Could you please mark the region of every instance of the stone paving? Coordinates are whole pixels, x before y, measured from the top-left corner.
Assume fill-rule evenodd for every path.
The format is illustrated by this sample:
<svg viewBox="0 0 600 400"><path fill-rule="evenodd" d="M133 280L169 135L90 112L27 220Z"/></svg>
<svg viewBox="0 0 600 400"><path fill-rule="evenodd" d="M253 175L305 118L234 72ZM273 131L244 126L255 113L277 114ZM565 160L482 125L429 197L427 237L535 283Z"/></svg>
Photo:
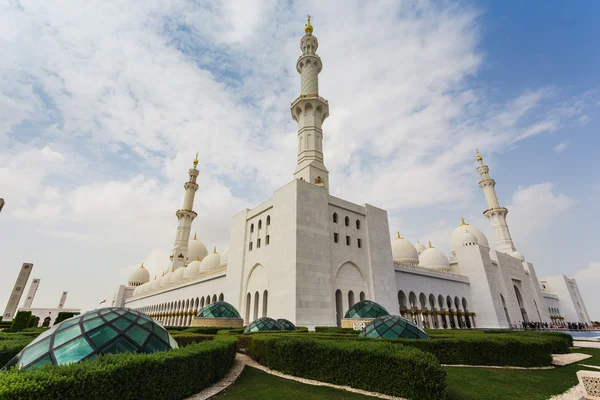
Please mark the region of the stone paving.
<svg viewBox="0 0 600 400"><path fill-rule="evenodd" d="M574 341L574 346L576 347L595 348L600 348L600 342L586 341Z"/></svg>
<svg viewBox="0 0 600 400"><path fill-rule="evenodd" d="M197 394L189 397L184 400L205 400L211 398L225 389L235 382L242 372L245 366L244 360L240 356L239 352L236 356L233 367L231 369L221 380Z"/></svg>
<svg viewBox="0 0 600 400"><path fill-rule="evenodd" d="M553 361L552 359L552 364L558 366L563 366L575 363L592 357L591 355L580 353L571 353L567 354L552 354Z"/></svg>
<svg viewBox="0 0 600 400"><path fill-rule="evenodd" d="M585 392L582 385L578 384L566 392L562 394L554 396L547 400L585 400Z"/></svg>

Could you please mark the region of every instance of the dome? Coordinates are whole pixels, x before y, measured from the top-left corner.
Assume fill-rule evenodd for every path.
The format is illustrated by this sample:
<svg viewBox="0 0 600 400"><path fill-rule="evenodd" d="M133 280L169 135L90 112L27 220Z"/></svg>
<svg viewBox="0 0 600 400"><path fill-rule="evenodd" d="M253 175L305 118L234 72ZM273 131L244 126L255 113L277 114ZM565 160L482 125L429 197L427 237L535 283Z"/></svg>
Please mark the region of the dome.
<svg viewBox="0 0 600 400"><path fill-rule="evenodd" d="M385 315L377 318L366 325L359 335L360 337L379 338L386 338L393 339L397 338L414 339L429 339L428 335L416 325L413 322L399 316L391 315Z"/></svg>
<svg viewBox="0 0 600 400"><path fill-rule="evenodd" d="M464 222L464 219L462 219L462 223L455 229L451 236L451 248L454 250L462 247L463 239L463 234L468 232L474 234L477 239L478 244L484 246L489 247L489 243L485 235L479 229Z"/></svg>
<svg viewBox="0 0 600 400"><path fill-rule="evenodd" d="M290 321L286 319L277 319L277 323L278 322L282 325L284 329L290 331L294 331L296 330L296 326Z"/></svg>
<svg viewBox="0 0 600 400"><path fill-rule="evenodd" d="M223 301L217 301L219 302L212 303L206 306L200 310L195 318L223 318L242 319L235 307L228 303Z"/></svg>
<svg viewBox="0 0 600 400"><path fill-rule="evenodd" d="M426 248L426 246L425 246L418 241L417 242L415 245L415 249L416 249L418 254L421 254Z"/></svg>
<svg viewBox="0 0 600 400"><path fill-rule="evenodd" d="M462 242L461 246L469 246L474 245L478 243L478 240L476 236L471 232L467 230L466 232L461 235L461 242Z"/></svg>
<svg viewBox="0 0 600 400"><path fill-rule="evenodd" d="M228 257L229 247L228 247L221 253L220 262L220 266L226 266L228 262Z"/></svg>
<svg viewBox="0 0 600 400"><path fill-rule="evenodd" d="M165 274L163 276L160 282L160 287L164 287L169 285L171 283L171 279L172 271L170 268L169 271Z"/></svg>
<svg viewBox="0 0 600 400"><path fill-rule="evenodd" d="M142 294L148 292L151 288L151 283L149 282L147 282L140 286L140 292L138 293Z"/></svg>
<svg viewBox="0 0 600 400"><path fill-rule="evenodd" d="M420 259L419 266L427 268L440 270L449 269L449 261L445 254L438 249L433 247L430 242L430 246L424 251L420 254L419 259Z"/></svg>
<svg viewBox="0 0 600 400"><path fill-rule="evenodd" d="M205 245L197 239L196 234L195 234L193 239L189 241L188 246L187 260L189 261L197 259L201 261L208 255L208 251Z"/></svg>
<svg viewBox="0 0 600 400"><path fill-rule="evenodd" d="M201 261L200 270L201 271L206 271L213 270L218 268L220 264L220 257L215 248L213 252L207 256Z"/></svg>
<svg viewBox="0 0 600 400"><path fill-rule="evenodd" d="M183 277L186 279L195 277L199 274L201 262L197 259L186 266Z"/></svg>
<svg viewBox="0 0 600 400"><path fill-rule="evenodd" d="M141 286L139 286L135 288L133 292L133 294L134 296L140 294Z"/></svg>
<svg viewBox="0 0 600 400"><path fill-rule="evenodd" d="M174 283L182 281L184 279L184 275L186 268L187 267L183 266L174 271L171 275L171 283Z"/></svg>
<svg viewBox="0 0 600 400"><path fill-rule="evenodd" d="M415 247L408 240L401 237L399 231L397 237L392 243L392 248L393 260L401 262L418 264L419 260L418 257L418 253Z"/></svg>
<svg viewBox="0 0 600 400"><path fill-rule="evenodd" d="M352 318L362 319L363 318L375 318L389 314L387 310L379 304L369 300L363 300L349 308L344 317L345 319Z"/></svg>
<svg viewBox="0 0 600 400"><path fill-rule="evenodd" d="M162 279L162 276L155 276L151 283L151 290L156 289L157 289L160 287L160 283Z"/></svg>
<svg viewBox="0 0 600 400"><path fill-rule="evenodd" d="M129 286L138 286L149 281L150 279L150 275L148 271L142 263L141 266L134 269L129 273L128 282Z"/></svg>
<svg viewBox="0 0 600 400"><path fill-rule="evenodd" d="M151 353L168 350L179 347L170 334L150 317L142 313L126 308L119 308L112 307L94 310L63 321L44 332L31 342L16 356L6 364L5 368L14 366L25 370L49 363L57 365L66 364L96 357L102 355L121 352L144 353Z"/></svg>
<svg viewBox="0 0 600 400"><path fill-rule="evenodd" d="M278 321L271 318L267 317L262 317L252 322L244 329L244 333L251 333L261 331L286 330Z"/></svg>
<svg viewBox="0 0 600 400"><path fill-rule="evenodd" d="M518 259L522 261L525 261L525 259L523 255L520 252L516 251L515 251L510 254L513 257Z"/></svg>

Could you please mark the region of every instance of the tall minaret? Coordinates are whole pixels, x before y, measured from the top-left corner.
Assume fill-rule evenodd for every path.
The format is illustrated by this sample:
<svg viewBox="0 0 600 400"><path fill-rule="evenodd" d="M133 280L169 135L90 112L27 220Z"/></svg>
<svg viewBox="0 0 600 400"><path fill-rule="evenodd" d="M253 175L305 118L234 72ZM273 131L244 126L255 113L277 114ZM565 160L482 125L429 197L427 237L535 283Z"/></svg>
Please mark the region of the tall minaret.
<svg viewBox="0 0 600 400"><path fill-rule="evenodd" d="M498 199L495 190L495 181L489 177L489 170L488 166L483 164L483 160L477 148L477 160L479 164L477 170L481 178L479 185L483 190L488 207L483 213L491 222L493 232L496 239L498 251L509 254L516 250L512 240L506 220L508 209L499 205Z"/></svg>
<svg viewBox="0 0 600 400"><path fill-rule="evenodd" d="M193 209L195 194L198 188L196 181L199 171L197 170L198 158L198 152L193 162L193 168L189 169L189 181L184 184L185 191L185 195L182 209L177 210L176 215L178 219L178 226L173 251L171 255L172 265L172 269L174 270L184 265L188 250L188 244L190 236L191 225L197 214Z"/></svg>
<svg viewBox="0 0 600 400"><path fill-rule="evenodd" d="M293 177L322 186L328 190L329 184L328 171L324 164L323 151L323 140L322 123L328 117L329 109L327 100L319 96L318 89L318 75L322 69L322 63L320 58L316 53L318 46L317 38L313 34L313 28L310 23L310 15L305 28L305 34L302 38L300 44L302 54L298 59L296 67L301 76L301 94L291 105L291 113L293 118L298 124L298 156L297 167Z"/></svg>

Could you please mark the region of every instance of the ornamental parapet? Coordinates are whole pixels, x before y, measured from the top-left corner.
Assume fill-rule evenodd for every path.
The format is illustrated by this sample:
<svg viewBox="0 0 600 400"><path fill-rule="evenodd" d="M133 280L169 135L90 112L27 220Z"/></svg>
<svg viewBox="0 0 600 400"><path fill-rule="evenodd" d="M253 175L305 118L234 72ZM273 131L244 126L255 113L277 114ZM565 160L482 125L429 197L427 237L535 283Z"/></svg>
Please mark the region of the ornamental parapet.
<svg viewBox="0 0 600 400"><path fill-rule="evenodd" d="M416 273L422 275L437 276L443 279L449 279L463 282L468 283L470 282L468 277L463 275L458 274L450 271L436 270L411 264L400 262L398 261L394 261L394 265L395 269L401 271L409 273Z"/></svg>
<svg viewBox="0 0 600 400"><path fill-rule="evenodd" d="M188 213L189 214L194 214L192 215L197 216L197 213L194 211L192 210L180 209L176 211L176 215Z"/></svg>
<svg viewBox="0 0 600 400"><path fill-rule="evenodd" d="M483 215L485 215L489 213L507 213L508 211L509 210L505 207L494 207L492 208L488 208L487 210L483 211Z"/></svg>
<svg viewBox="0 0 600 400"><path fill-rule="evenodd" d="M322 97L317 94L304 94L306 95L301 95L294 100L291 104L292 105L299 101L299 100L307 98L316 99L320 100L321 101L326 104L328 104L328 101Z"/></svg>

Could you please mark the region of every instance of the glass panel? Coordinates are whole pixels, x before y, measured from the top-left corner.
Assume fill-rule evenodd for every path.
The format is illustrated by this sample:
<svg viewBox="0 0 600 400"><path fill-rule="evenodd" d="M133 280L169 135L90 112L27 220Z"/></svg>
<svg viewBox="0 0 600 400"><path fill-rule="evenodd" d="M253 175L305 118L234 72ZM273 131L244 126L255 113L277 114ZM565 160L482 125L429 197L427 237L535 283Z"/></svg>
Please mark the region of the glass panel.
<svg viewBox="0 0 600 400"><path fill-rule="evenodd" d="M49 354L44 357L40 359L34 363L22 369L28 370L26 369L29 369L39 367L43 365L48 363L52 363L52 361L50 356Z"/></svg>
<svg viewBox="0 0 600 400"><path fill-rule="evenodd" d="M83 321L87 321L88 320L98 316L99 314L96 312L88 312L90 313L86 313L83 317Z"/></svg>
<svg viewBox="0 0 600 400"><path fill-rule="evenodd" d="M147 329L152 330L153 324L151 321L144 319L140 319L138 322L138 324Z"/></svg>
<svg viewBox="0 0 600 400"><path fill-rule="evenodd" d="M78 361L85 357L93 352L93 350L84 337L79 337L79 338L70 343L59 348L53 351L55 357L58 364L62 364L74 362Z"/></svg>
<svg viewBox="0 0 600 400"><path fill-rule="evenodd" d="M31 346L36 343L49 336L56 331L56 330L58 326L53 326L53 327L45 331L34 339L29 345L30 346Z"/></svg>
<svg viewBox="0 0 600 400"><path fill-rule="evenodd" d="M70 319L68 319L62 322L57 330L60 330L58 331L65 329L78 323L80 319L80 317L74 317Z"/></svg>
<svg viewBox="0 0 600 400"><path fill-rule="evenodd" d="M132 343L123 337L121 337L109 344L101 350L101 354L105 354L123 352L130 352L134 353L138 351L138 348Z"/></svg>
<svg viewBox="0 0 600 400"><path fill-rule="evenodd" d="M54 337L54 341L53 346L55 348L81 334L81 330L79 325L75 325L71 327L56 333Z"/></svg>
<svg viewBox="0 0 600 400"><path fill-rule="evenodd" d="M137 343L141 346L142 346L147 338L150 334L148 331L136 325L133 326L133 327L126 332L126 335Z"/></svg>
<svg viewBox="0 0 600 400"><path fill-rule="evenodd" d="M133 323L131 321L125 318L120 318L117 320L113 321L113 323L119 330L124 331Z"/></svg>
<svg viewBox="0 0 600 400"><path fill-rule="evenodd" d="M150 319L152 318L147 315L142 313L140 314L141 316L142 317L148 320L152 320Z"/></svg>
<svg viewBox="0 0 600 400"><path fill-rule="evenodd" d="M105 314L110 312L112 311L108 308L105 308L100 310L100 314Z"/></svg>
<svg viewBox="0 0 600 400"><path fill-rule="evenodd" d="M120 315L124 314L125 312L124 310L120 309L114 309L113 311L119 314Z"/></svg>
<svg viewBox="0 0 600 400"><path fill-rule="evenodd" d="M160 340L154 335L152 335L152 336L145 346L145 351L148 353L153 353L157 351L163 351L168 349L168 346Z"/></svg>
<svg viewBox="0 0 600 400"><path fill-rule="evenodd" d="M172 349L178 348L178 345L174 338L171 336L169 336L169 343Z"/></svg>
<svg viewBox="0 0 600 400"><path fill-rule="evenodd" d="M99 348L107 342L118 335L116 331L108 325L104 325L98 329L88 334L88 336L95 345Z"/></svg>
<svg viewBox="0 0 600 400"><path fill-rule="evenodd" d="M49 337L38 343L29 347L23 351L20 357L19 362L19 366L24 366L30 363L34 360L41 356L49 351L50 339Z"/></svg>
<svg viewBox="0 0 600 400"><path fill-rule="evenodd" d="M169 336L166 330L165 330L157 325L155 325L155 327L154 331L157 336L162 339L165 343L169 343Z"/></svg>
<svg viewBox="0 0 600 400"><path fill-rule="evenodd" d="M105 318L109 321L111 321L119 316L118 314L114 313L110 313L105 315L104 314L104 319Z"/></svg>
<svg viewBox="0 0 600 400"><path fill-rule="evenodd" d="M131 313L126 313L124 316L130 320L134 322L135 322L138 317L138 316Z"/></svg>
<svg viewBox="0 0 600 400"><path fill-rule="evenodd" d="M85 331L88 332L96 327L101 325L105 323L102 319L103 318L98 318L91 320L83 323Z"/></svg>

